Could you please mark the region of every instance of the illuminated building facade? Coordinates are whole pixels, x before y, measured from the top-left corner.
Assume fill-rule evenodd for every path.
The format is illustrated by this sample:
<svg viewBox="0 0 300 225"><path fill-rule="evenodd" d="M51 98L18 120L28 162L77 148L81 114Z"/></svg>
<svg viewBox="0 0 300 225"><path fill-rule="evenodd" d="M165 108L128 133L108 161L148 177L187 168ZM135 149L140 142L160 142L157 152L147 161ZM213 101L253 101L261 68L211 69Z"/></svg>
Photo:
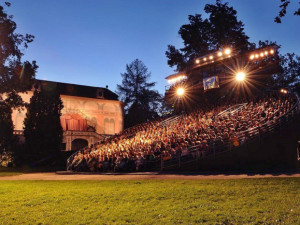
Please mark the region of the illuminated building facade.
<svg viewBox="0 0 300 225"><path fill-rule="evenodd" d="M94 87L56 82L46 81L37 81L27 93L20 94L24 101L29 103L35 89L38 91L42 88L54 88L58 90L64 106L62 110L61 122L64 132L64 134L62 150L75 150L85 146L90 145L100 140L107 135L112 135L119 133L123 130L123 103L118 100L118 96L107 88ZM12 116L13 121L16 134L22 134L24 127L23 123L26 116L26 109L21 110L14 110Z"/></svg>

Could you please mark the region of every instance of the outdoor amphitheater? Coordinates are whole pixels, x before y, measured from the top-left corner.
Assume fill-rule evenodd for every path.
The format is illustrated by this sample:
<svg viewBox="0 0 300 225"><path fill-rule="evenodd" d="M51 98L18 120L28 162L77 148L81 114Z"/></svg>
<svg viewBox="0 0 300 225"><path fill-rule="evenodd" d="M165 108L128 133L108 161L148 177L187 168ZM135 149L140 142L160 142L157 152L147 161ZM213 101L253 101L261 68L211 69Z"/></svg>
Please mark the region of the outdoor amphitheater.
<svg viewBox="0 0 300 225"><path fill-rule="evenodd" d="M296 0L265 1L257 0L245 1L223 0L173 0L155 1L135 0L43 1L31 0L23 1L0 2L0 225L29 224L77 224L106 225L133 224L154 225L158 224L257 225L300 225L300 66L299 30L300 2Z"/></svg>
<svg viewBox="0 0 300 225"><path fill-rule="evenodd" d="M177 170L194 170L204 165L207 159L210 163L213 159L222 158L225 160L224 155L233 152L240 152L247 151L247 147L252 143L256 143L257 148L264 143L267 138L281 132L290 125L297 119L299 112L299 102L298 95L293 93L284 93L279 92L271 92L259 97L238 103L238 102L223 101L223 104L215 105L208 109L199 109L187 114L178 115L162 119L141 124L125 130L117 135L108 138L91 146L90 148L85 148L77 152L70 157L67 162L67 170L79 172L123 172ZM264 154L256 151L256 157L259 158ZM276 155L276 150L274 149L269 154ZM285 156L277 155L278 159ZM293 163L297 163L295 156ZM222 170L226 169L226 166L222 166ZM293 153L296 154L296 145ZM211 168L217 166L210 164ZM237 168L234 164L231 168Z"/></svg>

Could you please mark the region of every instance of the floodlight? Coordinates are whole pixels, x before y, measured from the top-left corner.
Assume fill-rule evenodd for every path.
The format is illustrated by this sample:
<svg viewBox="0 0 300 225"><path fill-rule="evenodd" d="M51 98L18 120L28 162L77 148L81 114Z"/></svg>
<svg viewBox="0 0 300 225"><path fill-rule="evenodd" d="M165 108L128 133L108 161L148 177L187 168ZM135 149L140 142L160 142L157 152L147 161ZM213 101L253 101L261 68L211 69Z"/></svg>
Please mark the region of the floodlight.
<svg viewBox="0 0 300 225"><path fill-rule="evenodd" d="M178 96L180 96L184 95L185 90L183 90L185 89L181 87L179 88L178 88L176 92Z"/></svg>
<svg viewBox="0 0 300 225"><path fill-rule="evenodd" d="M198 64L200 63L200 60L198 59L196 59L195 63Z"/></svg>
<svg viewBox="0 0 300 225"><path fill-rule="evenodd" d="M239 81L244 81L246 77L246 76L245 72L238 72L236 75L236 80Z"/></svg>
<svg viewBox="0 0 300 225"><path fill-rule="evenodd" d="M226 55L229 55L231 53L231 49L230 48L226 48L228 49L224 49L226 50L224 51Z"/></svg>
<svg viewBox="0 0 300 225"><path fill-rule="evenodd" d="M289 92L285 89L281 89L280 92L284 94L287 94Z"/></svg>

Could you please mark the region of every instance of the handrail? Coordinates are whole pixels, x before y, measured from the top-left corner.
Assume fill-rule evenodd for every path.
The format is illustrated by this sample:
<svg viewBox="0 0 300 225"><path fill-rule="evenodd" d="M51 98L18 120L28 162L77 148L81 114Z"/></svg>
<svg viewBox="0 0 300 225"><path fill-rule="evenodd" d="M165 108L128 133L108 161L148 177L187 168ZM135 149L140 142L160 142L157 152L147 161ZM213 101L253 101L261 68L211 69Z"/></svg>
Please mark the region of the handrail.
<svg viewBox="0 0 300 225"><path fill-rule="evenodd" d="M269 122L264 123L264 124L259 127L254 127L240 132L235 135L237 140L241 143L241 138L245 138L244 142L249 142L251 137L253 141L254 139L258 137L263 136L262 135L270 133L276 129L274 128L276 128L282 124L283 118L287 118L288 119L289 114L293 114L294 112L299 113L300 105L300 101L299 96L295 93L294 93L297 99L297 101L290 110L283 115L279 117L278 118L276 122L277 123L273 123L269 124ZM231 139L229 138L226 142L217 147L222 149L228 149L230 150L236 146L232 146ZM193 145L195 146L190 146L188 149L189 153L187 154L190 156L199 150L199 149L201 145ZM218 154L226 152L228 150L224 150L217 153L215 151L213 152L214 156ZM246 134L244 133L248 132L249 139L247 141L245 135L244 136L241 134ZM215 142L210 143L213 145L214 150L215 150L216 144L215 146ZM260 129L265 129L266 131L262 133L261 133ZM197 159L193 159L187 162L191 162L197 160L199 159ZM168 166L163 166L166 167L172 167L177 165L170 165ZM240 145L236 147L241 147ZM258 134L259 136L256 135Z"/></svg>
<svg viewBox="0 0 300 225"><path fill-rule="evenodd" d="M241 104L237 104L233 106L232 106L229 108L219 113L217 116L220 116L226 113L233 113L242 108L246 106L248 104L246 103L239 103ZM232 111L231 112L232 108L235 108L236 106L237 108Z"/></svg>
<svg viewBox="0 0 300 225"><path fill-rule="evenodd" d="M67 169L68 170L69 170L69 166L73 160L75 156L79 153L80 153L84 151L91 151L91 148L86 149L86 147L84 147L78 150L70 156L68 157L66 165ZM99 134L95 132L89 132L92 133L97 136L98 136L99 140L101 138L106 138L107 136Z"/></svg>
<svg viewBox="0 0 300 225"><path fill-rule="evenodd" d="M295 104L289 110L289 111L277 118L277 120L273 122L268 121L258 127L253 127L246 130L235 133L234 137L230 137L221 144L217 144L217 142L213 141L209 143L209 148L210 150L205 153L204 157L202 153L200 158L205 158L214 155L214 158L217 154L221 154L227 151L231 151L232 149L242 147L245 143L249 143L249 141L253 141L267 134L271 134L277 128L283 125L288 123L292 119L296 117L292 116L296 113L299 113L300 105L300 101L298 95L295 93L297 100ZM195 159L195 153L199 152L200 147L201 145L188 146L188 154L185 158L189 160L180 162L183 163L192 162L196 160L199 160L198 155ZM162 160L163 155L162 153L161 162L161 167L172 167L177 165L176 161L177 160L179 161L184 158L180 155L169 160L165 161ZM239 107L231 112L235 112L243 107L247 105L247 103L238 104ZM70 159L75 157L76 151L68 160L68 164L70 163ZM238 141L237 146L233 145L233 139ZM228 111L233 108L237 106L237 104L224 111ZM183 116L177 116L177 119ZM170 120L169 117L166 121ZM172 164L174 161L176 164Z"/></svg>
<svg viewBox="0 0 300 225"><path fill-rule="evenodd" d="M179 116L173 116L161 122L160 122L159 126L162 127L169 125L172 123L176 122L181 116L182 118L182 115L177 115Z"/></svg>

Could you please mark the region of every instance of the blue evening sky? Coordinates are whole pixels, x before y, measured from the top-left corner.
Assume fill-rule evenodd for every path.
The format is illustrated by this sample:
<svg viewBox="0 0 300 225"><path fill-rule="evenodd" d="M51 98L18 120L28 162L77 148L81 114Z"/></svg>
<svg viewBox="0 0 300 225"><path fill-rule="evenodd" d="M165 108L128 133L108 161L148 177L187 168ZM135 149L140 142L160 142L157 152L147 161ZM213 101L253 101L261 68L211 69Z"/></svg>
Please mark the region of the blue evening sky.
<svg viewBox="0 0 300 225"><path fill-rule="evenodd" d="M182 41L178 34L179 27L188 22L188 15L198 13L205 15L203 8L206 3L215 3L215 0L88 0L9 0L13 4L7 10L9 14L13 14L20 33L29 33L35 35L35 40L26 51L25 59L36 60L39 67L37 78L55 81L103 87L107 84L112 91L116 91L116 85L121 83L121 77L120 73L125 72L125 66L137 58L141 59L152 73L151 80L157 82L156 89L163 93L166 82L164 78L174 72L167 64L165 53L168 43L178 47L182 47ZM293 0L286 16L281 24L274 23L274 17L278 15L280 0L229 0L229 4L238 11L238 19L243 21L245 25L245 31L251 41L256 43L260 40L269 40L276 41L282 46L281 53L294 52L300 56L300 17L291 15L299 5L298 0Z"/></svg>

